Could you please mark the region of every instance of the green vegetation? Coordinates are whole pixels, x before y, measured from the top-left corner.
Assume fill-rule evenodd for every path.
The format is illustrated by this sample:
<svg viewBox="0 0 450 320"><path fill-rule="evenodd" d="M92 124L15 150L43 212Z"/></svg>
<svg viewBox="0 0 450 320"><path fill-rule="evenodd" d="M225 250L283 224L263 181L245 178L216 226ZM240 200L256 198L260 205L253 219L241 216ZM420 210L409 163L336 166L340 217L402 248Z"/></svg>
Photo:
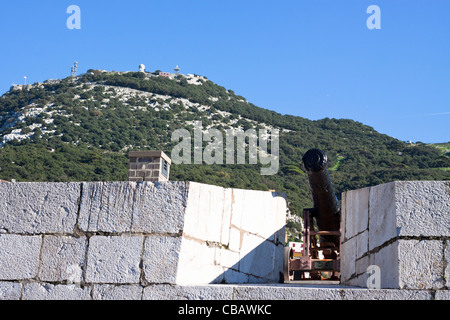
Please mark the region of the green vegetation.
<svg viewBox="0 0 450 320"><path fill-rule="evenodd" d="M377 132L373 128L348 119L324 119L313 122L304 118L281 114L255 106L233 92L205 79L201 85L191 85L183 75L177 79L155 76L147 78L141 72L131 72L123 74L108 73L92 70L74 82L69 78L51 84L35 85L28 90L9 91L0 98L0 143L5 135L19 132L30 137L21 141L12 140L0 148L0 178L7 180L30 181L112 181L127 180L128 150L158 149L170 154L177 142L171 141L172 132L178 128L185 128L193 132L192 121L201 120L204 127L209 126L223 130L239 126L245 130L251 128L259 129L268 126L280 129L280 167L277 175L269 176L260 176L260 164L256 165L172 165L170 179L194 181L229 187L264 190L274 189L287 194L291 212L300 216L303 208L312 206L306 174L302 174L301 158L309 148L320 148L328 154L330 175L338 198L345 191L397 180L450 180L450 143L432 145L418 144L410 145ZM299 223L289 222L288 227L294 234L299 232ZM119 93L124 88L128 93Z"/></svg>
<svg viewBox="0 0 450 320"><path fill-rule="evenodd" d="M345 159L345 158L341 156L337 156L337 160L336 163L333 167L329 167L328 170L333 171L335 171L339 169L339 168L342 164Z"/></svg>
<svg viewBox="0 0 450 320"><path fill-rule="evenodd" d="M442 154L447 156L450 157L450 142L446 143L442 143L434 144L430 144L430 146L434 146L435 147L439 150L440 150Z"/></svg>

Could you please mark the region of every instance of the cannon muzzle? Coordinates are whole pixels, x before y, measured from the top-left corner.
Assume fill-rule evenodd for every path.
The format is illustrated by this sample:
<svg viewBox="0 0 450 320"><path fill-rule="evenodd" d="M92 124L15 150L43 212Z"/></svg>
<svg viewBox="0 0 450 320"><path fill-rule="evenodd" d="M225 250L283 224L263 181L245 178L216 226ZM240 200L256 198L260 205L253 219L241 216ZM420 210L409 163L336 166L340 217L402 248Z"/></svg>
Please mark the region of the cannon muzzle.
<svg viewBox="0 0 450 320"><path fill-rule="evenodd" d="M326 167L327 165L327 156L322 150L316 149L309 149L304 155L302 159L308 178L313 201L312 215L316 221L318 231L340 231L340 218L341 210L337 199L333 190L332 184ZM340 240L339 236L321 235L320 238L320 243L333 243L338 249Z"/></svg>

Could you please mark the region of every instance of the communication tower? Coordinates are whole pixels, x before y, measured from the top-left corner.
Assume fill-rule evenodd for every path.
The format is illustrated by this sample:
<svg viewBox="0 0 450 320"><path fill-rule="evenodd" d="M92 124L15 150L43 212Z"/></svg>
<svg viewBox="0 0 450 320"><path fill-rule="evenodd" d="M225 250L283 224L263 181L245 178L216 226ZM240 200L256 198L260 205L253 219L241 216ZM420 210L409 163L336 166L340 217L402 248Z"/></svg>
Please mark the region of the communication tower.
<svg viewBox="0 0 450 320"><path fill-rule="evenodd" d="M75 61L74 66L73 65L71 69L72 77L75 77L77 72L78 63L79 62Z"/></svg>
<svg viewBox="0 0 450 320"><path fill-rule="evenodd" d="M174 70L176 74L180 74L180 69L178 65L176 65L176 68L175 66Z"/></svg>

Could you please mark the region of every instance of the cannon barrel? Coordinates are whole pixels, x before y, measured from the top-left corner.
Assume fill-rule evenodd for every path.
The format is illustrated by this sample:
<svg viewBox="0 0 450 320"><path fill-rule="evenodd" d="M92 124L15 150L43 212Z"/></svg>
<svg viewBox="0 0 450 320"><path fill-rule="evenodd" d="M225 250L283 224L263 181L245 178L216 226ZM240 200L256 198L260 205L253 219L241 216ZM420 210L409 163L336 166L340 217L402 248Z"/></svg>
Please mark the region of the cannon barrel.
<svg viewBox="0 0 450 320"><path fill-rule="evenodd" d="M313 206L312 213L317 225L318 231L340 231L340 218L341 210L338 201L334 192L330 178L326 167L327 165L327 156L322 150L316 149L309 149L304 155L302 159L308 178L313 201ZM337 247L339 247L339 236L320 236L320 242L332 243Z"/></svg>

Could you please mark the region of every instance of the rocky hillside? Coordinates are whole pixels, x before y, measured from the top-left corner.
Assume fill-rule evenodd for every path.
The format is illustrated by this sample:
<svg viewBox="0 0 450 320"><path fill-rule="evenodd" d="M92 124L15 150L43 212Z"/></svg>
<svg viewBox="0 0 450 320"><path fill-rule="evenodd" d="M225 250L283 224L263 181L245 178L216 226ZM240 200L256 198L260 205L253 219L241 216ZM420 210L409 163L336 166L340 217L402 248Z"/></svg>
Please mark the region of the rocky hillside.
<svg viewBox="0 0 450 320"><path fill-rule="evenodd" d="M328 154L330 175L338 197L344 191L395 180L450 180L450 159L446 149L420 144L408 144L377 132L369 126L347 119L325 119L313 121L304 118L281 114L255 106L243 97L201 76L142 72L111 72L91 70L81 76L14 87L0 98L0 178L5 180L30 181L103 181L127 180L128 150L161 149L169 155L177 142L170 140L175 129L187 129L193 133L194 121L201 121L203 129L216 128L224 132L228 129L278 129L280 133L279 142L279 168L276 175L260 175L261 164L211 164L174 164L171 169L170 180L189 180L229 187L281 191L287 194L292 215L300 215L302 208L311 206L308 184L300 163L302 155L310 148L320 148ZM289 224L289 230L296 234L299 227L294 218Z"/></svg>

